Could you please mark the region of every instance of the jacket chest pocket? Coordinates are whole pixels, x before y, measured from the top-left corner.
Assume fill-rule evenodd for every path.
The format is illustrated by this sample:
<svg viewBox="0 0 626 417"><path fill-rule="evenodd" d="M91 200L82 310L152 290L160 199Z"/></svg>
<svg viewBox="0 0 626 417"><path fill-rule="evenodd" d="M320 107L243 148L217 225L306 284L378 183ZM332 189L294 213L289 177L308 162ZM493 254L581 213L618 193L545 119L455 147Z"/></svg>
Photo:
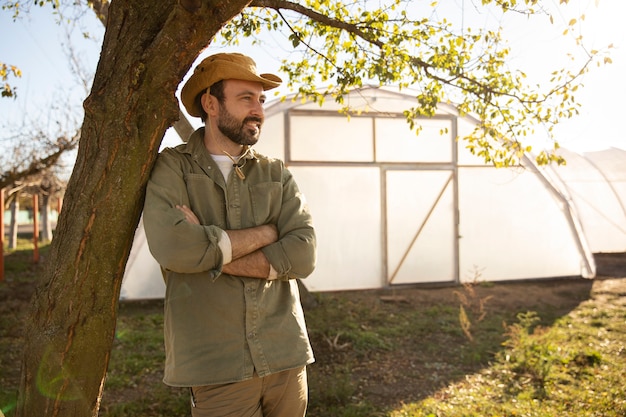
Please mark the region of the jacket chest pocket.
<svg viewBox="0 0 626 417"><path fill-rule="evenodd" d="M191 209L196 215L202 225L216 225L220 227L225 227L225 218L224 191L210 178L203 174L189 173L185 175L185 181Z"/></svg>
<svg viewBox="0 0 626 417"><path fill-rule="evenodd" d="M277 223L282 203L282 184L278 182L266 182L253 185L249 187L249 192L253 217L256 225L268 224L270 223L274 224Z"/></svg>

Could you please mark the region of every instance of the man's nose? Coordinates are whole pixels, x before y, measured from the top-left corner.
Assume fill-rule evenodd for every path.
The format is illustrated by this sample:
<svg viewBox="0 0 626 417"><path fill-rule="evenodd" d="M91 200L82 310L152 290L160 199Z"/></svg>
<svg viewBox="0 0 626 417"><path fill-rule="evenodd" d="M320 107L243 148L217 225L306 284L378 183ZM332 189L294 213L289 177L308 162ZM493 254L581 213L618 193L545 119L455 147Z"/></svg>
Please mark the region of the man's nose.
<svg viewBox="0 0 626 417"><path fill-rule="evenodd" d="M255 101L251 111L252 115L257 116L262 118L264 115L264 110L263 103L259 101Z"/></svg>

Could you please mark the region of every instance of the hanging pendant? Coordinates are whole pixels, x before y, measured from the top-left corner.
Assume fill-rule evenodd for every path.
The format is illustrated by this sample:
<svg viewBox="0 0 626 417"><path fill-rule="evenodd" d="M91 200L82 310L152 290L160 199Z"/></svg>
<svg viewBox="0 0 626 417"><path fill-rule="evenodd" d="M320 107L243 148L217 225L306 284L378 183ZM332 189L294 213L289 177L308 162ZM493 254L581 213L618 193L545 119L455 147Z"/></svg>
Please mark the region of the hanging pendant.
<svg viewBox="0 0 626 417"><path fill-rule="evenodd" d="M241 180L243 180L245 179L245 175L242 171L240 167L238 165L234 165L234 168L237 175Z"/></svg>
<svg viewBox="0 0 626 417"><path fill-rule="evenodd" d="M248 146L243 154L240 155L236 161L234 157L224 150L221 151L230 158L233 163L233 166L235 171L237 175L241 180L245 180L245 175L241 169L246 163L246 156L250 150L250 147ZM239 163L243 158L243 162L240 166Z"/></svg>

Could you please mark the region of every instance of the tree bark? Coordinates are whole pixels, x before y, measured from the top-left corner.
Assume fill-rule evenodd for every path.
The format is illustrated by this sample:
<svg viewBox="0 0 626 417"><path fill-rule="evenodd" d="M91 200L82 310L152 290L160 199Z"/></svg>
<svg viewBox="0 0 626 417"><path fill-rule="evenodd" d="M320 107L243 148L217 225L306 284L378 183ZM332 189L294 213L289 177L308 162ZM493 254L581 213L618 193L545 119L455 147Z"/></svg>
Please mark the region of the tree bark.
<svg viewBox="0 0 626 417"><path fill-rule="evenodd" d="M157 2L113 1L108 11L107 26L100 58L91 93L84 104L85 112L77 159L66 193L64 203L41 282L33 299L31 318L27 326L22 373L16 417L70 416L81 417L97 415L115 329L120 286L142 207L145 187L165 131L178 117L178 106L175 96L177 86L201 50L225 23L245 7L246 0L217 1L162 0Z"/></svg>

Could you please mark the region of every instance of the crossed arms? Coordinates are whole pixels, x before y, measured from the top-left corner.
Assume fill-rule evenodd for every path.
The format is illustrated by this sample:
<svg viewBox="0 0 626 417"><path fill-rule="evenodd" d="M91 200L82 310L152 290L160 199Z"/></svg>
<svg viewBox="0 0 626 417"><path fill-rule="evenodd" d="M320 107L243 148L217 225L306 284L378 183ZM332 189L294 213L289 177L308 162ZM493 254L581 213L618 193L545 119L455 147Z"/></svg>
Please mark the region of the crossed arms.
<svg viewBox="0 0 626 417"><path fill-rule="evenodd" d="M268 224L245 229L225 231L229 238L232 252L232 262L223 265L223 272L228 274L242 276L257 278L268 278L270 271L270 264L266 257L260 249L278 240L278 232L276 226ZM190 208L184 205L177 205L176 208L182 212L189 223L199 225L200 221Z"/></svg>

